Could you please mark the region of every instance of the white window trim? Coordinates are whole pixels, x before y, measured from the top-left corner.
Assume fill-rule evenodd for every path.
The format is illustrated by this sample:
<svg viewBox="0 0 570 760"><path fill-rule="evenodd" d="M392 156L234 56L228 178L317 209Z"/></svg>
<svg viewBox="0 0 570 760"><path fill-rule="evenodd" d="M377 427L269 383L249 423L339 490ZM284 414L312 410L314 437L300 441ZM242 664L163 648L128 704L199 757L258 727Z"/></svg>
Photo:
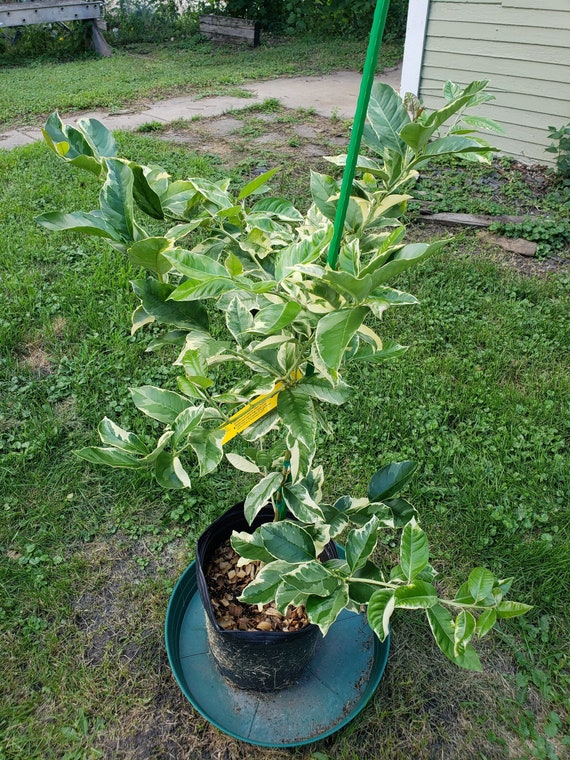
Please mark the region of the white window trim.
<svg viewBox="0 0 570 760"><path fill-rule="evenodd" d="M429 0L410 0L409 3L401 80L400 91L402 95L408 92L418 95L419 91L429 8Z"/></svg>

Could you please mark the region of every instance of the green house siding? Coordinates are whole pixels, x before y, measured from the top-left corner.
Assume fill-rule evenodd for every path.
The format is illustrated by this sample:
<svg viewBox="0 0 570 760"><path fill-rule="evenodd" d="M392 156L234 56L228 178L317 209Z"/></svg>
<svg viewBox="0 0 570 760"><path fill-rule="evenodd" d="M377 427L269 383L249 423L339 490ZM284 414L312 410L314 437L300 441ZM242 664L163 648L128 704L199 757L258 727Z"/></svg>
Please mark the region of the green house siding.
<svg viewBox="0 0 570 760"><path fill-rule="evenodd" d="M475 79L489 79L491 92L497 97L495 101L481 108L481 112L499 122L505 130L505 136L492 136L492 142L503 152L533 162L551 163L551 157L545 150L549 143L547 128L570 122L570 0L430 0L419 90L420 96L430 108L442 103L441 92L443 83L448 79L464 85Z"/></svg>

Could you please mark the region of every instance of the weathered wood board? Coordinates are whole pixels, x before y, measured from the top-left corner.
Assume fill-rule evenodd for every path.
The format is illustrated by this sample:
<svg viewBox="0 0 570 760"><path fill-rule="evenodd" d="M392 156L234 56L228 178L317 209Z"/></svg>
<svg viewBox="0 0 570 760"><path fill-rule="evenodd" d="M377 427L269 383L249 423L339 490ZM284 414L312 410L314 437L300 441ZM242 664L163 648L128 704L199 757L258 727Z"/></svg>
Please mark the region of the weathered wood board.
<svg viewBox="0 0 570 760"><path fill-rule="evenodd" d="M200 33L212 40L230 43L246 43L251 46L255 46L259 45L259 34L260 26L258 22L246 19L220 16L208 14L199 16L199 25Z"/></svg>
<svg viewBox="0 0 570 760"><path fill-rule="evenodd" d="M103 0L38 0L34 2L24 2L0 3L0 29L38 24L60 23L72 21L90 21L92 44L96 52L103 56L110 56L113 52L102 35L100 30L105 28L105 23L101 18L103 11Z"/></svg>
<svg viewBox="0 0 570 760"><path fill-rule="evenodd" d="M52 0L42 0L35 2L0 3L0 28L79 20L101 19L103 3L99 0L81 2L81 0L60 0L56 2Z"/></svg>

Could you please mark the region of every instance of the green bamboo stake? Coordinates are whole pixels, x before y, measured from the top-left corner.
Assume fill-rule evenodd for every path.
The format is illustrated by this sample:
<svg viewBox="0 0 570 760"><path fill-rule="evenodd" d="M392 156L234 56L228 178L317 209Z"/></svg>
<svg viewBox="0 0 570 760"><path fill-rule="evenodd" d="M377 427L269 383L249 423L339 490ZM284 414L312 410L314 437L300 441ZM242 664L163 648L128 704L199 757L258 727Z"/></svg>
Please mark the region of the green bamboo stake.
<svg viewBox="0 0 570 760"><path fill-rule="evenodd" d="M363 73L354 121L340 195L335 216L333 237L328 253L327 262L332 269L336 268L344 225L358 158L363 130L364 126L379 53L390 0L377 0L373 23Z"/></svg>

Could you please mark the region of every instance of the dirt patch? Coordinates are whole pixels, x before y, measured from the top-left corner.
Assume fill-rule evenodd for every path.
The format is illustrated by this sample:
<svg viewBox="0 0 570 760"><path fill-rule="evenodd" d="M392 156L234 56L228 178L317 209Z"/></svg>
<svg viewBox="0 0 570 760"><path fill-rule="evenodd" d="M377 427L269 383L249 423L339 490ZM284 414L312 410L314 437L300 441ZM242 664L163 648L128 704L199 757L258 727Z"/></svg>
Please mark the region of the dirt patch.
<svg viewBox="0 0 570 760"><path fill-rule="evenodd" d="M248 109L218 117L175 124L156 134L163 140L185 145L194 151L216 157L224 172L241 175L244 183L263 171L279 166L281 170L271 182L273 193L286 196L301 207L307 207L308 189L308 159L313 170L326 173L334 173L334 167L322 158L326 155L334 155L347 150L350 136L348 123L339 119L327 119L304 109L294 110L277 107L269 112L253 107Z"/></svg>
<svg viewBox="0 0 570 760"><path fill-rule="evenodd" d="M330 119L316 115L305 109L291 110L279 106L265 113L262 106L255 106L231 114L176 124L157 133L163 140L185 145L197 152L214 156L226 173L240 174L244 182L278 165L281 169L271 182L273 193L288 197L302 209L308 205L308 169L334 175L339 171L322 157L347 152L350 136L349 122L338 119ZM516 174L524 197L513 200L513 209L522 214L538 214L539 199L552 188L552 173L544 166L528 166L514 161L508 169L498 161L490 167L487 175L472 182L472 193L486 192L485 201L491 208L507 191L512 173ZM486 237L481 242L481 250L500 265L527 275L545 275L570 266L570 258L554 256L541 260L505 248L495 241L493 233L485 233ZM424 221L421 217L409 224L408 239L425 239L426 235L445 237L464 233L462 229L453 229ZM439 181L449 183L455 172L459 184L463 186L468 179L457 168L443 167L434 169L427 181L422 175L422 181L433 195ZM446 198L440 193L440 200L429 201L435 210L445 210Z"/></svg>

